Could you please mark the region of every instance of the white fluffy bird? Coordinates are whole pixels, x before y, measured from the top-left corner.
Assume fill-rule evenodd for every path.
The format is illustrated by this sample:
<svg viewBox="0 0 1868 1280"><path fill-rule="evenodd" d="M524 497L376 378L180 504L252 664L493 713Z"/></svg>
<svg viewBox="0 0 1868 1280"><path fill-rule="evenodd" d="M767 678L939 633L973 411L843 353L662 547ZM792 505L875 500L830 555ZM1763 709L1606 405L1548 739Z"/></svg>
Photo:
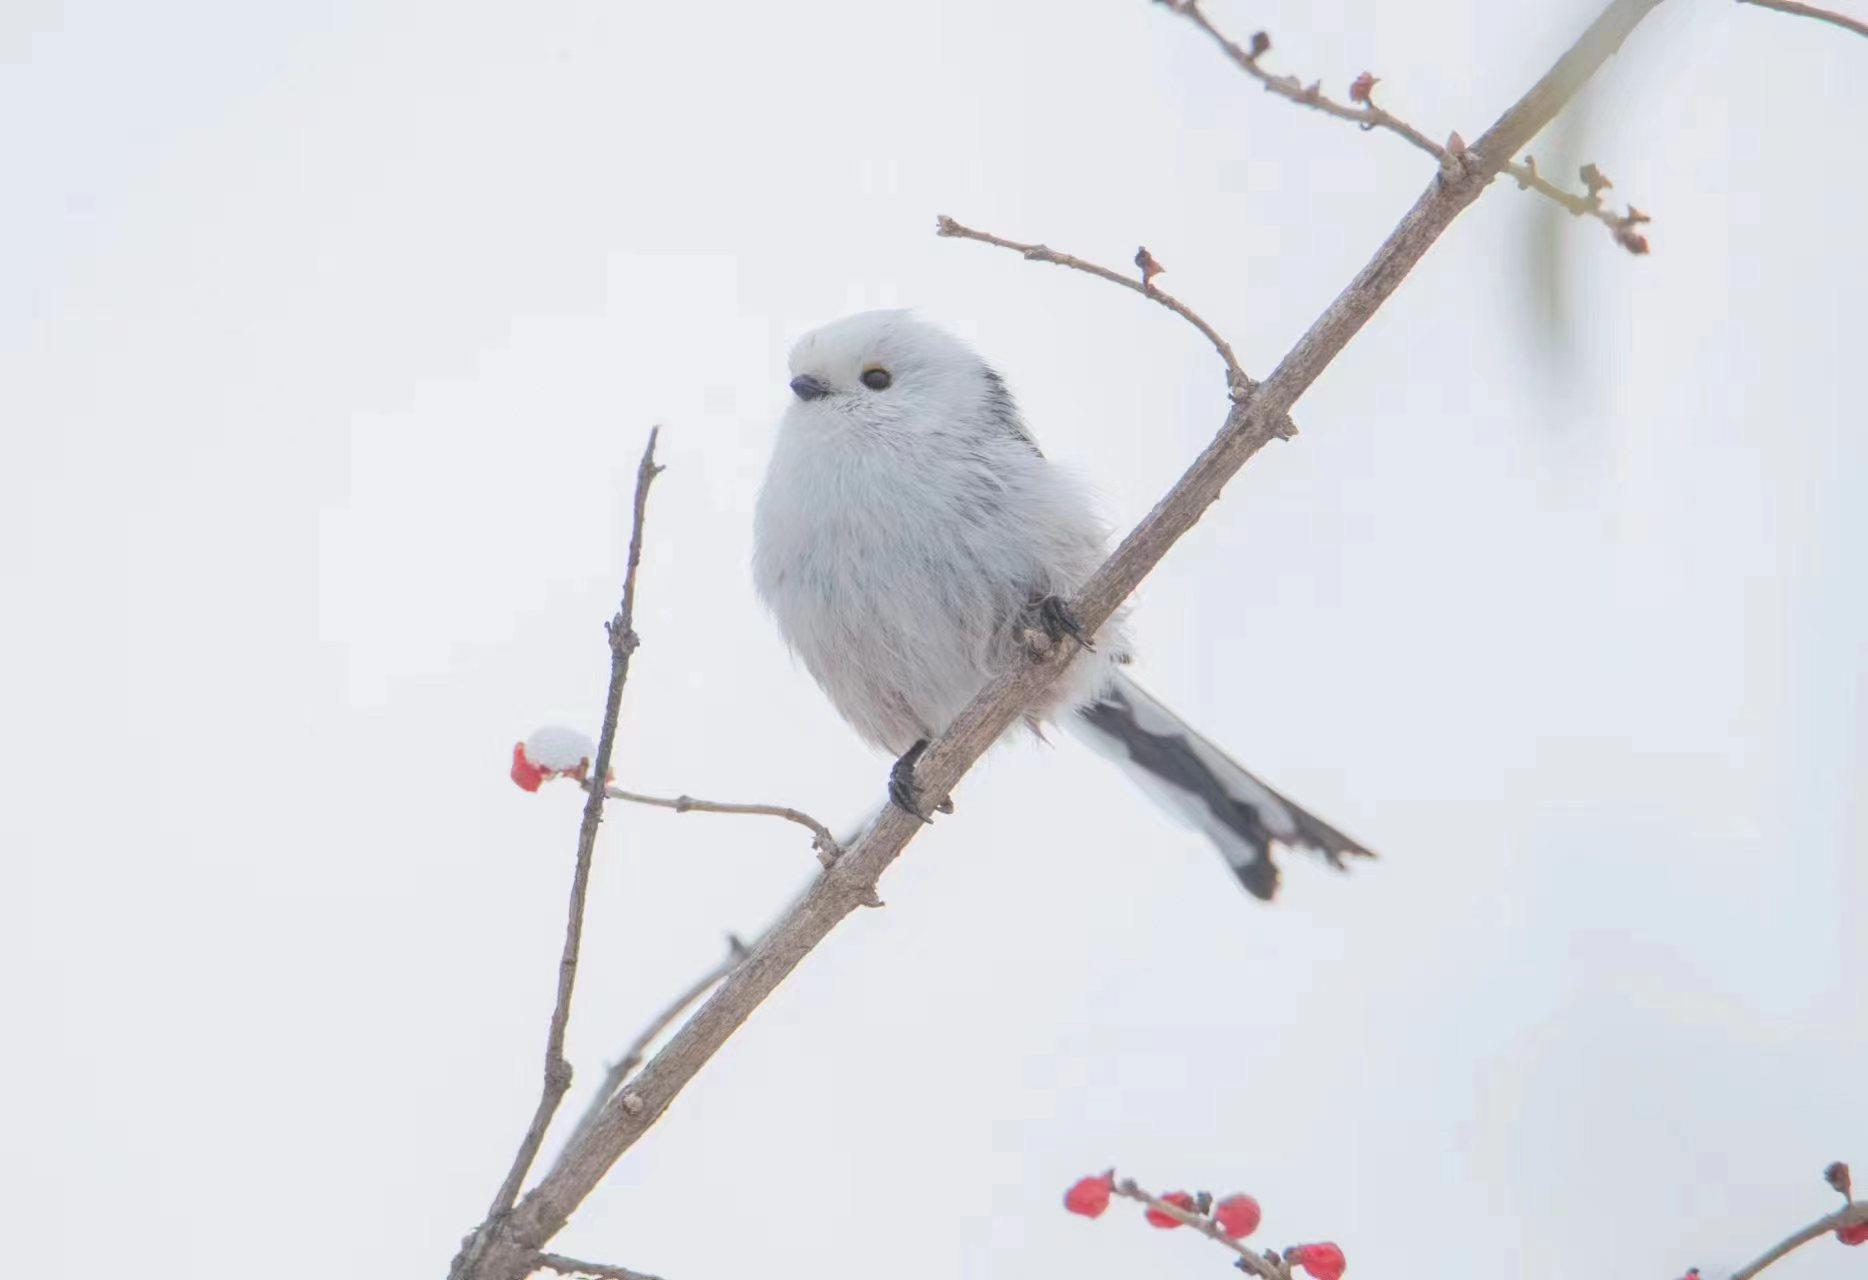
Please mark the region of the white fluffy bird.
<svg viewBox="0 0 1868 1280"><path fill-rule="evenodd" d="M754 580L785 638L843 716L865 740L899 757L889 788L897 804L919 813L911 781L914 760L991 679L1022 659L1025 633L1036 627L1061 640L1077 630L1064 605L1103 559L1107 534L1085 490L1039 451L1001 377L964 342L904 311L876 311L849 316L803 336L789 356L793 401L784 414L755 516ZM1209 836L1248 891L1269 900L1279 881L1272 846L1305 848L1336 864L1369 851L1273 791L1187 726L1121 671L1131 652L1119 616L1080 651L1032 723L1056 721L1127 770L1164 809Z"/></svg>

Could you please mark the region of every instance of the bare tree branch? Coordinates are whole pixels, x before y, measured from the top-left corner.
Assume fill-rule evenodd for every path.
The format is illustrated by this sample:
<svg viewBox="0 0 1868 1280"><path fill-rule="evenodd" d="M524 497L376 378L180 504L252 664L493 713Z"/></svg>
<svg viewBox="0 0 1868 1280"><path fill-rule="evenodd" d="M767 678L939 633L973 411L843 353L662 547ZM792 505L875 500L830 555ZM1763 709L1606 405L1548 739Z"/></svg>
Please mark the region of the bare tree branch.
<svg viewBox="0 0 1868 1280"><path fill-rule="evenodd" d="M1858 1226L1868 1222L1868 1201L1849 1202L1841 1209L1806 1226L1779 1243L1749 1264L1733 1273L1729 1280L1748 1280L1790 1253L1813 1240L1841 1229Z"/></svg>
<svg viewBox="0 0 1868 1280"><path fill-rule="evenodd" d="M1186 305L1152 284L1152 277L1163 270L1143 246L1136 254L1138 265L1145 262L1140 279L1131 278L1109 268L1053 250L1043 244L1026 244L1008 240L964 226L946 215L938 215L936 232L939 236L969 239L1019 252L1028 260L1056 264L1093 275L1140 293L1184 318L1208 339L1225 363L1229 389L1234 399L1243 398L1256 385L1242 369L1230 345L1216 329Z"/></svg>
<svg viewBox="0 0 1868 1280"><path fill-rule="evenodd" d="M1295 75L1277 75L1262 68L1260 58L1272 48L1266 32L1255 32L1248 48L1230 39L1203 13L1197 0L1159 0L1167 7L1188 19L1213 39L1237 66L1269 91L1294 103L1357 125L1365 131L1383 129L1442 161L1461 146L1455 133L1444 146L1374 102L1371 90L1378 79L1364 72L1351 86L1353 105L1335 101L1322 91L1320 80L1305 86ZM1593 164L1580 171L1588 194L1569 193L1544 178L1528 155L1522 164L1507 159L1499 168L1516 180L1520 188L1535 191L1562 206L1573 215L1593 217L1608 227L1619 245L1638 255L1649 251L1645 237L1633 229L1650 219L1630 205L1627 214L1616 215L1603 205L1600 192L1612 185Z"/></svg>
<svg viewBox="0 0 1868 1280"><path fill-rule="evenodd" d="M777 817L809 828L814 834L813 846L822 865L829 866L842 852L841 846L826 826L802 811L786 806L716 802L698 799L687 795L665 798L629 792L612 786L605 788L608 798L644 805L671 809L677 812L703 812L720 814L757 815Z"/></svg>
<svg viewBox="0 0 1868 1280"><path fill-rule="evenodd" d="M1749 4L1793 15L1807 17L1829 23L1868 38L1868 23L1845 15L1792 0L1737 0L1742 4Z"/></svg>
<svg viewBox="0 0 1868 1280"><path fill-rule="evenodd" d="M468 1238L450 1270L450 1276L469 1276L492 1237L511 1210L571 1080L573 1071L563 1052L581 943L585 906L597 832L605 799L603 788L590 788L578 836L565 937L560 960L555 1003L548 1030L541 1097L527 1131L480 1227ZM652 428L637 471L632 527L619 612L606 624L611 655L611 673L594 766L595 777L607 777L631 658L639 642L632 625L649 486L661 469L653 461L659 428Z"/></svg>
<svg viewBox="0 0 1868 1280"><path fill-rule="evenodd" d="M625 1268L587 1262L552 1253L537 1253L532 1260L537 1265L566 1275L592 1277L596 1280L660 1280L657 1277Z"/></svg>
<svg viewBox="0 0 1868 1280"><path fill-rule="evenodd" d="M728 934L728 955L683 991L652 1019L609 1068L566 1144L567 1151L579 1145L589 1132L605 1105L644 1058L648 1047L691 1005L709 991L746 957L749 948L736 936Z"/></svg>
<svg viewBox="0 0 1868 1280"><path fill-rule="evenodd" d="M1384 302L1457 215L1478 198L1495 175L1559 110L1661 0L1613 0L1568 52L1466 152L1450 153L1440 172L1372 258L1264 382L1232 406L1217 437L1071 602L1074 614L1090 633L1099 628L1216 498L1241 465L1279 433L1288 410ZM633 1080L628 1092L608 1102L587 1134L488 1236L492 1240L469 1273L477 1280L518 1280L536 1250L555 1234L618 1158L655 1123L685 1086L753 1011L843 918L874 897L878 878L922 828L921 820L892 805L881 812L860 841L827 869ZM992 681L918 760L914 782L922 795L946 796L971 766L1059 675L1074 653L1062 644Z"/></svg>

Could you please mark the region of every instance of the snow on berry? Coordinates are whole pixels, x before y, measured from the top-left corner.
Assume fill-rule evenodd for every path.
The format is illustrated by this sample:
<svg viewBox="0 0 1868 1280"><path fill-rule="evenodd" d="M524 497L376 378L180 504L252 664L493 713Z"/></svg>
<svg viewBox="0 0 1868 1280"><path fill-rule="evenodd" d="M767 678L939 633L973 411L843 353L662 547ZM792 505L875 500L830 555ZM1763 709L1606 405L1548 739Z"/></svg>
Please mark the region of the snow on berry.
<svg viewBox="0 0 1868 1280"><path fill-rule="evenodd" d="M1102 1175L1085 1177L1079 1180L1068 1189L1064 1197L1064 1206L1069 1212L1092 1218L1100 1216L1108 1208L1113 1188L1113 1173L1106 1173Z"/></svg>
<svg viewBox="0 0 1868 1280"><path fill-rule="evenodd" d="M536 791L542 782L560 776L571 776L581 781L586 778L596 748L588 736L577 730L561 726L546 726L537 730L523 742L515 745L510 776L515 784L528 791Z"/></svg>
<svg viewBox="0 0 1868 1280"><path fill-rule="evenodd" d="M1284 1252L1286 1261L1305 1270L1316 1280L1339 1280L1346 1268L1346 1260L1342 1250L1335 1243L1325 1242L1293 1246Z"/></svg>
<svg viewBox="0 0 1868 1280"><path fill-rule="evenodd" d="M1150 1207L1145 1214L1146 1222L1159 1229L1172 1229L1185 1225L1181 1220L1156 1208ZM1194 1212L1195 1200L1189 1193L1182 1191L1174 1191L1159 1197L1160 1200L1190 1213Z"/></svg>
<svg viewBox="0 0 1868 1280"><path fill-rule="evenodd" d="M575 729L562 726L545 726L534 731L524 742L526 754L534 764L552 773L570 773L581 763L593 759L596 753L595 745L587 735Z"/></svg>
<svg viewBox="0 0 1868 1280"><path fill-rule="evenodd" d="M1233 1194L1222 1199L1213 1207L1212 1216L1220 1228L1229 1238L1240 1239L1251 1235L1259 1226L1261 1219L1261 1208L1253 1197L1243 1194Z"/></svg>

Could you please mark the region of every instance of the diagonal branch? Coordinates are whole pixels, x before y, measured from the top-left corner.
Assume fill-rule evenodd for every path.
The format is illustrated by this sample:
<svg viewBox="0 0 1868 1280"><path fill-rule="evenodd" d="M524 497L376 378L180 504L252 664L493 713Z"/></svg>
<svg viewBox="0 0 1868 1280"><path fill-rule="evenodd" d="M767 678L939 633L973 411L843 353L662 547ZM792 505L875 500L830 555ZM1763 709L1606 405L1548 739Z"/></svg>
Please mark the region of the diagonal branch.
<svg viewBox="0 0 1868 1280"><path fill-rule="evenodd" d="M1204 13L1197 0L1159 0L1205 32L1241 70L1271 92L1301 106L1355 124L1365 131L1380 129L1392 133L1439 160L1462 148L1456 133L1445 146L1432 140L1426 134L1374 102L1372 92L1376 78L1365 73L1351 87L1352 104L1336 101L1322 91L1320 80L1305 85L1295 75L1271 73L1261 66L1260 59L1272 47L1268 34L1256 31L1248 48L1227 37ZM1533 190L1558 204L1573 215L1593 217L1608 228L1619 245L1638 255L1648 252L1647 240L1634 228L1650 219L1630 205L1626 214L1616 215L1602 204L1601 192L1612 185L1592 163L1580 170L1588 194L1571 193L1543 178L1529 156L1520 164L1507 157L1500 169L1514 178L1521 189ZM1779 0L1742 0L1746 2L1775 4Z"/></svg>
<svg viewBox="0 0 1868 1280"><path fill-rule="evenodd" d="M1277 435L1289 409L1372 316L1455 218L1476 199L1509 159L1543 128L1660 0L1613 0L1572 47L1469 151L1453 155L1371 259L1264 382L1231 407L1215 440L1070 602L1077 619L1093 634L1192 526L1246 461ZM840 921L874 896L877 880L921 829L921 820L891 805L882 811L860 841L824 872L634 1079L626 1097L608 1102L589 1132L490 1234L493 1241L470 1274L477 1280L518 1280L536 1251L557 1232L618 1158L646 1133L685 1087L757 1007ZM1073 655L1066 646L1056 647L994 680L920 757L913 780L922 794L944 795L1058 676Z"/></svg>
<svg viewBox="0 0 1868 1280"><path fill-rule="evenodd" d="M1845 15L1793 0L1737 0L1743 4L1750 4L1788 14L1807 17L1829 23L1868 38L1868 23Z"/></svg>
<svg viewBox="0 0 1868 1280"><path fill-rule="evenodd" d="M605 797L602 788L590 788L579 831L565 937L560 960L555 1004L549 1023L540 1100L507 1173L480 1227L468 1238L450 1271L451 1278L469 1275L505 1217L510 1212L572 1078L572 1069L563 1052L580 950L588 885ZM631 657L640 642L632 626L648 491L660 468L653 462L659 428L652 428L637 471L632 528L619 611L606 625L611 655L611 673L594 765L595 777L607 778Z"/></svg>
<svg viewBox="0 0 1868 1280"><path fill-rule="evenodd" d="M589 1133L606 1103L619 1089L632 1071L641 1064L648 1048L676 1019L735 968L748 955L748 948L737 936L728 934L728 955L675 997L638 1035L618 1060L611 1065L566 1144L567 1151L579 1145Z"/></svg>

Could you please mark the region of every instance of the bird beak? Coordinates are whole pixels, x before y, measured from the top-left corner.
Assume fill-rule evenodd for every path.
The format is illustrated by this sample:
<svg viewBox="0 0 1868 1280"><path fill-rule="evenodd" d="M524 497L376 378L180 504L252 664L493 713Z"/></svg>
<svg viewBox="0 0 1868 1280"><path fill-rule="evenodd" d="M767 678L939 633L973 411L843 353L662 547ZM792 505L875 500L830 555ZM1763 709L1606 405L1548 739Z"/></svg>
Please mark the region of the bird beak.
<svg viewBox="0 0 1868 1280"><path fill-rule="evenodd" d="M802 375L791 380L790 387L800 400L810 401L829 395L831 388L811 375Z"/></svg>

